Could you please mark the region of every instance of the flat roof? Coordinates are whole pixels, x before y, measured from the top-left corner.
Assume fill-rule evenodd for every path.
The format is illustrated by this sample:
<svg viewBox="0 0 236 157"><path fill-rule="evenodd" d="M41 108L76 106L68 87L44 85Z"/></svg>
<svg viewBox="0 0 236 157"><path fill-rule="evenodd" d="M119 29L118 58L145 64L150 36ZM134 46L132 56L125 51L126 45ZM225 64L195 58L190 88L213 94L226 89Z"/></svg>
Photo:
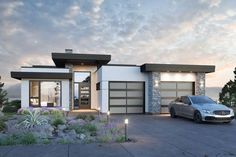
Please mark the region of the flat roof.
<svg viewBox="0 0 236 157"><path fill-rule="evenodd" d="M146 63L141 66L141 72L191 72L208 73L215 72L215 66L213 65L196 65L178 64L152 64Z"/></svg>
<svg viewBox="0 0 236 157"><path fill-rule="evenodd" d="M111 55L97 54L89 54L71 53L52 53L52 59L57 67L65 67L66 62L67 63L69 64L82 65L98 65L96 66L106 65L111 59Z"/></svg>
<svg viewBox="0 0 236 157"><path fill-rule="evenodd" d="M26 72L16 71L12 71L11 73L11 77L16 79L21 80L22 78L37 79L72 79L72 73L56 73L52 72L54 73L48 72Z"/></svg>

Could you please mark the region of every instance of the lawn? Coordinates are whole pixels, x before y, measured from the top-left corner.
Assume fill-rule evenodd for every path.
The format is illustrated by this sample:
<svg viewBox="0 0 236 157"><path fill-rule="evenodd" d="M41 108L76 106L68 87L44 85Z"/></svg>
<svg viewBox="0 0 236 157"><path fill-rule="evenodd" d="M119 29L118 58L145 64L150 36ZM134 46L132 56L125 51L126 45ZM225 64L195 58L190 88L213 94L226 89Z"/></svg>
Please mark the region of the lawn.
<svg viewBox="0 0 236 157"><path fill-rule="evenodd" d="M95 143L99 142L103 143L112 142L125 142L124 131L124 125L122 121L112 120L107 121L107 115L79 115L75 117L66 116L66 115L63 111L55 109L20 109L17 113L13 114L9 114L0 112L0 145L13 145L46 144L54 144L61 143L59 144L76 143Z"/></svg>

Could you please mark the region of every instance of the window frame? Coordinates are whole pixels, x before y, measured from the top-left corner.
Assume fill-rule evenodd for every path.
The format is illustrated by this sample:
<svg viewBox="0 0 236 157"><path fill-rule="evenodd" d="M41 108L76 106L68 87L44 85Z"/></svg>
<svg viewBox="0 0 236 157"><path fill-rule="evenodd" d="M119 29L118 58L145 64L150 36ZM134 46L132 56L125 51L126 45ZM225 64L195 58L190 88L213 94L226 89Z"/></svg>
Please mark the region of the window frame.
<svg viewBox="0 0 236 157"><path fill-rule="evenodd" d="M62 107L62 81L60 80L29 80L29 107L37 108L38 107L43 107L41 106L41 83L44 82L58 82L60 85L60 106L54 106L55 108L58 107ZM38 97L31 97L31 82L38 82L39 86L38 91L39 94ZM35 99L33 98L38 99L39 103L37 106L35 106L31 105L31 99ZM42 106L44 107L48 107L46 106Z"/></svg>

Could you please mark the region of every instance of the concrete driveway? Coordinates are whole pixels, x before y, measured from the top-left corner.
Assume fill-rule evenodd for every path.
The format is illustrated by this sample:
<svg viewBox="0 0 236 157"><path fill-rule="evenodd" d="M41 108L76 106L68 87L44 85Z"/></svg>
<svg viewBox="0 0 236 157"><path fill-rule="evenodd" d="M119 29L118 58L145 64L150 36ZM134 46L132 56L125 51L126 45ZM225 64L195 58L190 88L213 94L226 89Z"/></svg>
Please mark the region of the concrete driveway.
<svg viewBox="0 0 236 157"><path fill-rule="evenodd" d="M136 142L131 142L119 144L84 144L50 145L44 145L22 146L0 147L0 157L33 157L71 157L84 156L88 157L97 156L106 157L104 156L119 157L185 157L183 156L192 157L229 157L236 156L236 122L229 124L196 124L192 121L181 118L173 119L167 116L145 115L128 115L129 121L128 131L130 139L135 139ZM121 116L117 115L112 117L113 120L122 120L127 116Z"/></svg>

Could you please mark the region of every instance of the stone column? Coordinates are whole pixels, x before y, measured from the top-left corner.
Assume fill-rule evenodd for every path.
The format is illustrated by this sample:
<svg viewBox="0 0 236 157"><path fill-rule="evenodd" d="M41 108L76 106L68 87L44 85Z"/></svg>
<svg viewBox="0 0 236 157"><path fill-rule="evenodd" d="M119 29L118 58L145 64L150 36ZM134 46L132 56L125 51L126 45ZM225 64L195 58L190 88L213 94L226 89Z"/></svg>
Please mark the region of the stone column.
<svg viewBox="0 0 236 157"><path fill-rule="evenodd" d="M205 95L205 73L196 73L196 77L195 88L195 95Z"/></svg>
<svg viewBox="0 0 236 157"><path fill-rule="evenodd" d="M156 72L150 72L148 75L148 112L151 113L160 113L161 105L161 101L160 103L161 97L159 88L160 80L160 73Z"/></svg>

